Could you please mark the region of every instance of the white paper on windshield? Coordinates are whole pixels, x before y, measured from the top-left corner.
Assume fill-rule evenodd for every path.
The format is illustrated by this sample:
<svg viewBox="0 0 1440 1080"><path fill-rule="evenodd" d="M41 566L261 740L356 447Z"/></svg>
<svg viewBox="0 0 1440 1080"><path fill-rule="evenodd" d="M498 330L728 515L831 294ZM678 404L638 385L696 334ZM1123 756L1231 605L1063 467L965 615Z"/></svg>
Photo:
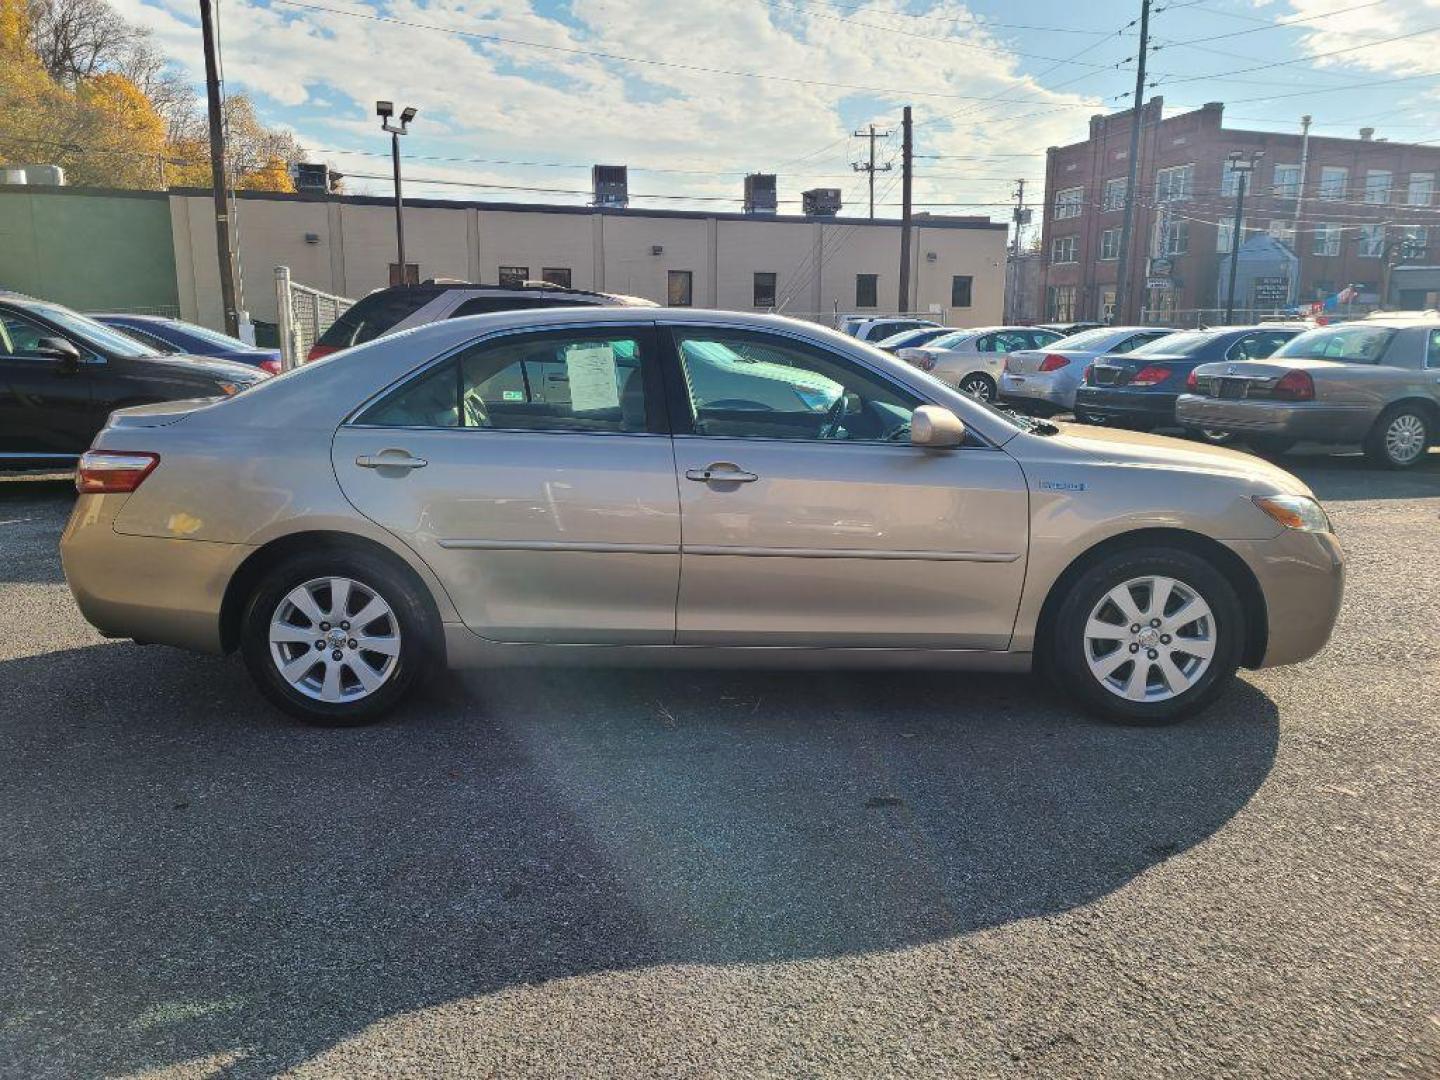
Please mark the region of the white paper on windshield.
<svg viewBox="0 0 1440 1080"><path fill-rule="evenodd" d="M568 377L572 411L584 411L616 408L620 405L615 355L610 344L568 346L563 350Z"/></svg>

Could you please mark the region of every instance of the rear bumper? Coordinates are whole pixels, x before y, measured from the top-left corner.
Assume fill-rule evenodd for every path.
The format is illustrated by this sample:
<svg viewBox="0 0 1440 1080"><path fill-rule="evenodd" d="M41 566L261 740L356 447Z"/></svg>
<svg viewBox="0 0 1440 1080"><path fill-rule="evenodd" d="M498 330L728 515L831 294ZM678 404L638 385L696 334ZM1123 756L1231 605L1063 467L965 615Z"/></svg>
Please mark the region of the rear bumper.
<svg viewBox="0 0 1440 1080"><path fill-rule="evenodd" d="M250 550L249 546L170 538L126 535L114 532L113 521L127 495L80 495L59 543L65 577L83 616L104 635L215 653L221 652L220 612L225 590L235 570Z"/></svg>
<svg viewBox="0 0 1440 1080"><path fill-rule="evenodd" d="M1340 610L1344 588L1344 555L1337 538L1332 533L1313 533L1285 530L1277 539L1262 541L1230 541L1227 545L1237 552L1257 577L1266 604L1268 639L1260 667L1266 667L1300 662L1316 655L1328 643Z"/></svg>
<svg viewBox="0 0 1440 1080"><path fill-rule="evenodd" d="M1227 400L1189 394L1180 397L1176 405L1177 419L1184 425L1242 434L1256 434L1330 443L1361 442L1378 414L1369 408L1325 405L1312 402L1275 402L1256 400Z"/></svg>
<svg viewBox="0 0 1440 1080"><path fill-rule="evenodd" d="M1072 383L1062 383L1049 373L1032 373L1018 374L1004 373L1000 379L999 390L1002 398L1031 402L1039 402L1070 410L1074 406L1076 386Z"/></svg>
<svg viewBox="0 0 1440 1080"><path fill-rule="evenodd" d="M1101 388L1082 386L1077 389L1074 404L1078 419L1083 411L1085 418L1103 422L1120 424L1167 425L1176 423L1175 403L1178 395L1171 393Z"/></svg>

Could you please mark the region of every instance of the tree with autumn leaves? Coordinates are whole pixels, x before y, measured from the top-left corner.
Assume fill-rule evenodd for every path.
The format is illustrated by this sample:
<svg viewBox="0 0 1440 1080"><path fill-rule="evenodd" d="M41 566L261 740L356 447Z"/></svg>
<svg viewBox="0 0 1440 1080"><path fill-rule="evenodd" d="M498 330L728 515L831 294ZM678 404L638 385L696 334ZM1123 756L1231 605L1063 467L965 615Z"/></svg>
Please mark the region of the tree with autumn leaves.
<svg viewBox="0 0 1440 1080"><path fill-rule="evenodd" d="M126 23L105 0L0 0L0 144L0 164L55 164L64 167L69 183L85 186L151 189L211 184L206 116L201 102L154 47L147 32ZM265 127L246 95L229 95L224 111L228 163L233 186L247 190L294 191L289 166L303 155L292 135Z"/></svg>

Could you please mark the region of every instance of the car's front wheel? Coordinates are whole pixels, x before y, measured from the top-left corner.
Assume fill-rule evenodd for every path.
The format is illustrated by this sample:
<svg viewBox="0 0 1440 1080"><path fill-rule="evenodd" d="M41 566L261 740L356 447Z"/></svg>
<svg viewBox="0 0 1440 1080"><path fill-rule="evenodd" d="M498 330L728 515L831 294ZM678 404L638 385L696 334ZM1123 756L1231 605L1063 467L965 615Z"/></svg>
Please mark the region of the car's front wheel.
<svg viewBox="0 0 1440 1080"><path fill-rule="evenodd" d="M994 402L997 396L997 385L989 376L982 373L974 373L964 377L958 384L958 389L962 392L970 394L985 402Z"/></svg>
<svg viewBox="0 0 1440 1080"><path fill-rule="evenodd" d="M1418 464L1424 457L1435 436L1430 416L1422 406L1402 404L1390 407L1379 417L1366 439L1364 446L1366 456L1373 464L1390 469L1404 469Z"/></svg>
<svg viewBox="0 0 1440 1080"><path fill-rule="evenodd" d="M434 637L427 607L414 584L382 557L355 551L320 551L285 560L262 580L251 597L243 615L241 649L249 671L264 695L285 711L309 723L336 726L356 725L381 718L407 695L434 658Z"/></svg>
<svg viewBox="0 0 1440 1080"><path fill-rule="evenodd" d="M1181 549L1145 548L1117 552L1088 567L1068 589L1053 620L1050 644L1053 670L1061 684L1092 711L1124 723L1170 723L1203 708L1227 685L1239 665L1245 634L1243 607L1229 581L1206 561Z"/></svg>

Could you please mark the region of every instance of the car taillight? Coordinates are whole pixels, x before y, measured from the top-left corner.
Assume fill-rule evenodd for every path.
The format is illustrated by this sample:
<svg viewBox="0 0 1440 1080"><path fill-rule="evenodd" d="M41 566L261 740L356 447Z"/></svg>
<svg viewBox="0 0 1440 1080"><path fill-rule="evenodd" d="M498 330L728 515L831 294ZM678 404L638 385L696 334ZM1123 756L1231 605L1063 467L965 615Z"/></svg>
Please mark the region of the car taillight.
<svg viewBox="0 0 1440 1080"><path fill-rule="evenodd" d="M310 362L334 353L340 351L337 347L330 346L317 343L313 345L307 353L306 362Z"/></svg>
<svg viewBox="0 0 1440 1080"><path fill-rule="evenodd" d="M1056 354L1047 354L1038 369L1042 373L1054 371L1069 365L1070 362L1069 358Z"/></svg>
<svg viewBox="0 0 1440 1080"><path fill-rule="evenodd" d="M1152 386L1165 381L1172 374L1171 369L1162 365L1149 365L1140 370L1131 380L1131 385L1140 386Z"/></svg>
<svg viewBox="0 0 1440 1080"><path fill-rule="evenodd" d="M1199 389L1196 371L1192 369L1188 375L1185 384L1187 391L1195 392Z"/></svg>
<svg viewBox="0 0 1440 1080"><path fill-rule="evenodd" d="M1315 399L1315 391L1312 377L1304 370L1292 370L1280 378L1271 389L1270 396L1276 399L1296 401L1306 401Z"/></svg>
<svg viewBox="0 0 1440 1080"><path fill-rule="evenodd" d="M271 375L277 375L281 373L281 362L277 359L268 359L260 362L257 366Z"/></svg>
<svg viewBox="0 0 1440 1080"><path fill-rule="evenodd" d="M77 467L75 485L79 493L127 493L135 491L144 479L156 468L160 459L158 454L145 452L120 452L91 450L82 455Z"/></svg>
<svg viewBox="0 0 1440 1080"><path fill-rule="evenodd" d="M1089 364L1083 369L1081 381L1085 384L1090 385L1094 384L1093 376L1094 364Z"/></svg>

